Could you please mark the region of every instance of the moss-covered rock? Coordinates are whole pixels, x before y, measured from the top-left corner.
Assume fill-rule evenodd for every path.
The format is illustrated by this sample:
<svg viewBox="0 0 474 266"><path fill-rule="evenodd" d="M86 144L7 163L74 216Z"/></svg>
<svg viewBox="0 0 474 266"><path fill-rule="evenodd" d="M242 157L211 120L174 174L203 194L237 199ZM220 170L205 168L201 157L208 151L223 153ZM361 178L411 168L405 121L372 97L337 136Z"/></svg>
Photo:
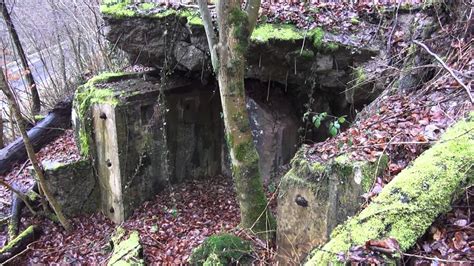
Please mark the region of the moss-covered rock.
<svg viewBox="0 0 474 266"><path fill-rule="evenodd" d="M123 236L125 235L125 231L122 227L118 227L115 233L112 237L111 240L114 247L112 255L107 265L145 265L142 252L143 252L138 231L131 232L128 238L122 241Z"/></svg>
<svg viewBox="0 0 474 266"><path fill-rule="evenodd" d="M75 162L64 163L46 160L42 162L46 182L50 188L56 199L62 207L62 210L65 215L70 217L81 214L90 214L98 211L100 199L98 183L93 173L91 162L87 159L83 159ZM31 191L28 196L35 197L36 193ZM35 172L31 170L31 176L36 176Z"/></svg>
<svg viewBox="0 0 474 266"><path fill-rule="evenodd" d="M304 33L296 28L295 26L287 24L261 24L256 27L251 36L251 40L255 42L266 43L271 40L292 41L303 40L304 36Z"/></svg>
<svg viewBox="0 0 474 266"><path fill-rule="evenodd" d="M331 240L321 249L317 248L310 256L306 265L326 265L330 263L338 263L337 254L343 255L353 246L362 245L369 240L393 237L399 242L402 251L409 249L439 215L448 211L451 207L452 200L466 187L474 183L474 139L474 112L469 119L459 122L447 131L439 142L414 161L413 165L404 170L389 183L372 203L358 215L335 229L331 236Z"/></svg>
<svg viewBox="0 0 474 266"><path fill-rule="evenodd" d="M223 233L224 234L214 235L209 237L198 247L194 249L189 261L193 265L228 265L233 263L237 263L245 265L250 263L250 255L253 250L250 242L242 239L234 235Z"/></svg>
<svg viewBox="0 0 474 266"><path fill-rule="evenodd" d="M375 163L364 161L351 161L347 156L343 155L324 163L308 161L305 157L306 148L302 147L292 161L292 169L282 178L278 200L277 231L277 243L280 263L298 263L314 246L325 243L333 229L348 218L356 213L363 202L361 195L369 190L377 176L381 174L388 164L387 156L383 156Z"/></svg>
<svg viewBox="0 0 474 266"><path fill-rule="evenodd" d="M192 26L202 26L203 23L197 10L189 9L181 9L177 10L171 9L165 9L158 4L160 3L153 3L149 2L145 3L133 3L129 0L104 0L100 7L100 12L104 15L115 19L138 18L150 18L161 19L170 16L175 16L186 19L188 24Z"/></svg>

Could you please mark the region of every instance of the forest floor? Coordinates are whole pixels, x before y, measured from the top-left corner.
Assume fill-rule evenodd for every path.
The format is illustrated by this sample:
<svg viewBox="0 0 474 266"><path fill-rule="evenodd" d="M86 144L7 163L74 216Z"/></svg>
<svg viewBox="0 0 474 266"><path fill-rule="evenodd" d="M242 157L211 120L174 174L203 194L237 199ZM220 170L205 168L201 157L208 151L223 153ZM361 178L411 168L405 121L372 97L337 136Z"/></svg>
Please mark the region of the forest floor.
<svg viewBox="0 0 474 266"><path fill-rule="evenodd" d="M192 249L199 245L206 237L219 232L231 232L254 242L256 249L254 256L254 261L263 263L272 261L274 254L271 244L263 242L236 228L239 222L239 209L236 202L232 179L222 176L192 180L182 184L170 186L158 194L155 199L146 202L125 222L120 225L129 232L134 229L139 231L145 259L148 263L182 264L186 262L191 253ZM74 230L70 232L65 232L60 225L39 217L33 217L25 210L22 220L21 229L25 229L32 224L40 225L42 232L40 239L30 244L26 250L10 262L14 264L47 264L56 263L105 265L111 255L110 237L117 226L101 214L71 218ZM37 153L40 160L59 160L63 162L79 160L79 155L75 144L72 130L67 130L64 134L46 146ZM31 166L28 162L23 165L16 166L4 179L14 184L23 191L25 191L34 183L30 173ZM2 188L0 192L1 203L0 212L4 217L10 213L9 205L11 193ZM7 226L2 226L0 233L0 247L4 244L7 238ZM273 210L276 205L275 193L268 193L269 198L273 200L271 206Z"/></svg>
<svg viewBox="0 0 474 266"><path fill-rule="evenodd" d="M138 229L144 250L146 262L176 264L185 263L190 255L193 248L200 244L206 237L219 232L232 232L252 241L256 249L254 254L255 264L272 264L275 260L274 246L252 237L236 228L239 222L239 212L231 179L220 176L211 178L188 181L184 184L174 185L159 193L154 200L144 203L122 226L129 231ZM360 156L370 160L381 149L391 157L390 167L374 186L369 194L365 195L368 201L377 194L384 185L429 146L430 142L427 138L437 139L441 132L471 109L460 88L444 83L424 92L416 92L403 96L397 94L385 97L378 107L381 112L365 116L357 126L358 132L353 127L335 137L314 145L307 157L318 161L314 154L331 157L342 152L348 152L356 159ZM39 240L29 245L26 251L12 261L16 264L59 263L106 264L111 254L110 238L116 226L101 214L76 217L72 219L74 231L67 233L57 224L41 218L31 217L25 209L22 221L22 229L31 224L40 224L43 232ZM406 258L416 264L431 262L437 257L441 261L472 261L474 246L474 209L474 187L466 188L463 199L453 204L453 211L439 217ZM68 131L37 153L41 160L50 160L73 161L79 158L72 131ZM32 184L32 179L29 173L29 162L25 165L17 166L5 179L24 189ZM10 193L2 189L0 195L2 199L0 211L6 216L9 212L8 206ZM4 242L6 238L6 226L2 226L0 241ZM276 205L274 193L268 193L268 197L273 200L271 206L274 211ZM346 143L350 132L353 144L350 148L340 143ZM386 143L390 140L393 145L377 145L377 143Z"/></svg>

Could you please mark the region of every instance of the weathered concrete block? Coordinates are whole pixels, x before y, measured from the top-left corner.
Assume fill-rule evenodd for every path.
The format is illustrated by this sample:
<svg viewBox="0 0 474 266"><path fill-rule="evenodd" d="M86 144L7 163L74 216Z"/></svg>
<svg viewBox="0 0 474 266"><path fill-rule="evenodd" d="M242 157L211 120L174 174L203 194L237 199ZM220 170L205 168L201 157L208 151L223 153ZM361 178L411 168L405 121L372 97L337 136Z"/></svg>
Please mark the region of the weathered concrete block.
<svg viewBox="0 0 474 266"><path fill-rule="evenodd" d="M350 161L346 156L340 156L324 165L316 162L308 162L304 157L305 148L303 146L292 161L292 169L283 177L278 200L277 231L277 242L279 258L282 264L291 263L299 263L313 248L326 242L331 232L336 226L355 214L363 201L361 195L370 189L377 175L386 168L387 160L385 156L378 163L360 162Z"/></svg>
<svg viewBox="0 0 474 266"><path fill-rule="evenodd" d="M65 215L70 216L92 213L98 211L99 203L99 190L96 178L94 176L91 163L87 160L80 160L80 161L69 163L63 163L52 161L44 161L43 164L44 172L46 181L53 195L60 204Z"/></svg>
<svg viewBox="0 0 474 266"><path fill-rule="evenodd" d="M74 108L75 126L81 150L84 156L89 156L93 159L100 182L101 192L101 210L117 223L122 222L143 202L150 199L171 182L179 182L187 178L216 175L220 173L221 147L223 143L223 130L219 112L219 98L213 95L212 88L204 87L199 83L193 83L182 77L175 80L171 77L163 91L166 93L159 100L160 86L158 80L148 77L137 78L137 76L108 74L93 79L76 92Z"/></svg>

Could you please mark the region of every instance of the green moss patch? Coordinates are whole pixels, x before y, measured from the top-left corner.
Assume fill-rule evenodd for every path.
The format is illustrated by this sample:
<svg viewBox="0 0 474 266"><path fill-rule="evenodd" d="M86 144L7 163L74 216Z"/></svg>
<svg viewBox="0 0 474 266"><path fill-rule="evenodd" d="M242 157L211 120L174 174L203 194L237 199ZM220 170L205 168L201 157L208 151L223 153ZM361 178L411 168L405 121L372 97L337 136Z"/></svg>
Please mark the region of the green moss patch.
<svg viewBox="0 0 474 266"><path fill-rule="evenodd" d="M136 13L126 7L132 2L128 0L103 0L103 1L100 7L100 11L102 14L111 16L116 18L133 17Z"/></svg>
<svg viewBox="0 0 474 266"><path fill-rule="evenodd" d="M252 37L251 35L251 40L258 43L265 43L271 40L295 41L303 40L304 34L299 30L295 26L287 24L263 24L257 26L253 32Z"/></svg>
<svg viewBox="0 0 474 266"><path fill-rule="evenodd" d="M451 206L451 202L465 187L474 182L474 131L474 114L471 118L465 121L458 122L454 127L447 130L440 142L424 153L414 161L412 166L404 170L391 181L388 185L384 187L380 195L365 209L361 213L333 231L330 242L323 247L324 252L315 249L306 265L326 265L332 262L337 262L337 254L345 253L353 246L362 245L371 239L383 239L389 237L395 238L399 243L402 251L409 249L439 215L448 211Z"/></svg>
<svg viewBox="0 0 474 266"><path fill-rule="evenodd" d="M107 265L145 265L142 257L142 247L140 243L140 240L138 231L133 231L128 238L128 239L120 241L123 236L123 228L122 231L117 233L121 236L113 238L114 244L114 248L113 253Z"/></svg>
<svg viewBox="0 0 474 266"><path fill-rule="evenodd" d="M105 15L114 18L118 19L129 18L155 18L159 19L164 18L171 16L176 16L187 19L187 23L191 25L197 25L202 26L203 24L202 20L198 11L190 9L182 9L178 10L172 9L164 9L160 7L158 3L149 3L151 2L137 4L136 8L133 8L133 4L131 0L104 0L100 7L100 12Z"/></svg>
<svg viewBox="0 0 474 266"><path fill-rule="evenodd" d="M253 251L251 243L234 235L223 233L224 234L214 235L209 237L198 247L194 249L190 258L189 263L195 265L229 265L235 263L244 264L250 261L250 255Z"/></svg>
<svg viewBox="0 0 474 266"><path fill-rule="evenodd" d="M315 48L321 48L323 44L325 33L323 29L319 27L312 29L309 33L309 35Z"/></svg>
<svg viewBox="0 0 474 266"><path fill-rule="evenodd" d="M91 79L85 84L79 87L75 93L73 105L81 124L78 134L79 136L79 148L82 156L87 156L89 153L89 140L86 132L91 129L89 125L91 121L87 121L87 114L93 104L103 104L118 105L118 100L114 96L113 90L106 88L97 88L95 85L99 83L106 82L116 78L119 78L125 75L125 73L104 73Z"/></svg>
<svg viewBox="0 0 474 266"><path fill-rule="evenodd" d="M320 190L326 183L322 182L330 178L336 178L341 182L345 183L351 181L348 179L353 178L356 183L361 185L363 193L369 191L374 182L375 178L383 172L388 165L388 156L383 155L374 163L366 161L354 161L349 159L345 154L323 163L308 161L304 155L307 149L306 147L302 147L296 154L291 163L292 166L289 172L282 178L282 182L280 188L280 196L283 196L287 190L293 187L307 188L316 192Z"/></svg>
<svg viewBox="0 0 474 266"><path fill-rule="evenodd" d="M253 140L248 140L250 141L240 143L236 145L234 153L235 157L238 161L243 162L247 164L251 164L257 162L258 162L258 154L254 145Z"/></svg>
<svg viewBox="0 0 474 266"><path fill-rule="evenodd" d="M0 250L0 254L2 254L9 251L13 248L19 245L22 240L28 237L32 237L35 233L36 230L38 230L36 226L35 225L31 225L16 237L12 240L5 246L1 249Z"/></svg>

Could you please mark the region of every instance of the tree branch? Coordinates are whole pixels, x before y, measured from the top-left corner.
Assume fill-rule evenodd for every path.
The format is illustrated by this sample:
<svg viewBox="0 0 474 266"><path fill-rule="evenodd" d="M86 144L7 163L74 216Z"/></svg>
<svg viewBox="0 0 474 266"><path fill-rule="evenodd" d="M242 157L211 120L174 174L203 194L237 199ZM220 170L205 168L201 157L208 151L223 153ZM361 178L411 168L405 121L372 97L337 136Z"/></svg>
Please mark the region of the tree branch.
<svg viewBox="0 0 474 266"><path fill-rule="evenodd" d="M198 0L198 3L201 16L205 30L208 43L211 57L211 62L213 69L213 70L216 74L218 70L218 56L216 47L217 39L215 34L209 9L207 2L207 0Z"/></svg>
<svg viewBox="0 0 474 266"><path fill-rule="evenodd" d="M245 5L245 10L247 13L249 21L249 29L248 27L249 33L249 35L250 37L256 25L258 16L258 12L261 4L261 0L247 0L246 7Z"/></svg>
<svg viewBox="0 0 474 266"><path fill-rule="evenodd" d="M471 103L474 103L474 99L470 91L470 89L467 85L463 83L459 77L454 73L453 69L452 69L448 66L446 64L438 55L433 52L424 44L416 40L413 40L414 43L422 47L440 63L446 71L448 71L451 76L465 89L470 99Z"/></svg>

